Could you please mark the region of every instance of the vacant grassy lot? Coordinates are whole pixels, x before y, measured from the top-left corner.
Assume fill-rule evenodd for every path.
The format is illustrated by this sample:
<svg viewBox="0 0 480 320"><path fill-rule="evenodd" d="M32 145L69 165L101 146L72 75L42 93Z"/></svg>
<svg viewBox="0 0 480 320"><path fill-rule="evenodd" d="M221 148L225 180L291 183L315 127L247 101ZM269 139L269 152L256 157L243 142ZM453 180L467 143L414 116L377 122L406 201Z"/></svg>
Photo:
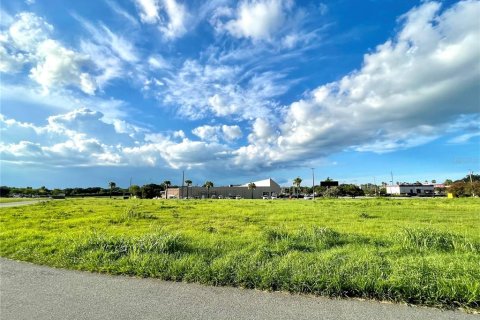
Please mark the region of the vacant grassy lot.
<svg viewBox="0 0 480 320"><path fill-rule="evenodd" d="M332 296L364 297L446 307L480 308L480 202L475 199L396 199L291 201L285 200L142 200L76 199L51 201L24 207L0 209L0 256L59 267L205 283L215 285L228 285L271 290L283 290Z"/></svg>

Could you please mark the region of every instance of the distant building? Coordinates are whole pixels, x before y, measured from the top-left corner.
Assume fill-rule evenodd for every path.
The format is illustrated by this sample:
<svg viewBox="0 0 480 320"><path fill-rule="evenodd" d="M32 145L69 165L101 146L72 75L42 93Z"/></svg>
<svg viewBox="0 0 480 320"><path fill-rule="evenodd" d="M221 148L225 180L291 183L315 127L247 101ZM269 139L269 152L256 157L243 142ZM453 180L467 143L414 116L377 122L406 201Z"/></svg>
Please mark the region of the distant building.
<svg viewBox="0 0 480 320"><path fill-rule="evenodd" d="M188 196L190 198L232 198L239 197L247 199L252 198L252 191L254 199L260 199L263 197L276 197L281 193L281 188L278 183L271 179L262 180L253 182L256 187L254 190L248 189L249 183L241 185L235 185L223 186L208 188L195 186L193 187L189 187L187 192L187 186L176 188L168 188L168 198L184 198ZM161 197L165 197L164 193Z"/></svg>
<svg viewBox="0 0 480 320"><path fill-rule="evenodd" d="M401 184L397 185L387 185L386 189L386 193L388 194L395 195L411 195L426 196L430 196L434 195L434 185L418 184Z"/></svg>

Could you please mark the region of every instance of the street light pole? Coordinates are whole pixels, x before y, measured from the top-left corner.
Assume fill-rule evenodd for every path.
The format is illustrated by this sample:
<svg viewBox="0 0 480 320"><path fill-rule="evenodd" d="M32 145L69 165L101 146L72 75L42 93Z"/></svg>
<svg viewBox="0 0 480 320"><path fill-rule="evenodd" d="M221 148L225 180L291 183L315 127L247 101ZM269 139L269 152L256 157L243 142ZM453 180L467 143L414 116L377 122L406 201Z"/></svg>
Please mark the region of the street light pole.
<svg viewBox="0 0 480 320"><path fill-rule="evenodd" d="M315 177L314 172L315 168L311 168L312 172L312 188L313 196L313 200L315 200L315 192L314 188L315 184L315 179L314 181Z"/></svg>
<svg viewBox="0 0 480 320"><path fill-rule="evenodd" d="M473 186L472 174L473 174L472 170L469 171L471 185L472 191L472 197L475 197L475 194Z"/></svg>
<svg viewBox="0 0 480 320"><path fill-rule="evenodd" d="M181 194L181 198L179 194L179 198L183 199L184 197L184 183L185 179L184 170L182 170L182 179Z"/></svg>

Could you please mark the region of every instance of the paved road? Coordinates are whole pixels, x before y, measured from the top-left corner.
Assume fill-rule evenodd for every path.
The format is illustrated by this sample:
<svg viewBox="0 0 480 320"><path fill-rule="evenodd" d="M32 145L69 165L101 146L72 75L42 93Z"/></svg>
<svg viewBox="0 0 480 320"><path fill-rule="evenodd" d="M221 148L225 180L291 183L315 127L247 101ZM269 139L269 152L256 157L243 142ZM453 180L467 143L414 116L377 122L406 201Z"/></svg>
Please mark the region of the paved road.
<svg viewBox="0 0 480 320"><path fill-rule="evenodd" d="M43 201L47 201L45 200L28 200L24 201L20 201L12 202L0 203L0 208L7 207L11 207L29 205L34 204Z"/></svg>
<svg viewBox="0 0 480 320"><path fill-rule="evenodd" d="M223 287L211 287L194 284L168 282L157 280L105 275L57 269L4 259L0 257L0 319L27 319L182 319L320 319L330 320L359 319L380 320L399 319L405 320L412 319L479 319L480 317L459 312L443 311L435 309L357 300L336 300L318 297L266 292Z"/></svg>

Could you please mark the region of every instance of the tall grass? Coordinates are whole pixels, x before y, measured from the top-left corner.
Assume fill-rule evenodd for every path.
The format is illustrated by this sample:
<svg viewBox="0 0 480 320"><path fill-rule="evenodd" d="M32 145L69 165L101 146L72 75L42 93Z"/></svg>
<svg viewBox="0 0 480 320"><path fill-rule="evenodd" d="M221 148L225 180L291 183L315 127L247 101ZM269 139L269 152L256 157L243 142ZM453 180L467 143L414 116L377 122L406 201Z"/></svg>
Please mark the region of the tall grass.
<svg viewBox="0 0 480 320"><path fill-rule="evenodd" d="M475 199L390 200L322 200L313 202L293 201L170 201L137 200L133 201L77 199L0 210L0 255L7 257L61 267L180 281L189 281L215 285L237 286L267 290L280 290L332 296L372 298L451 308L460 307L480 309L480 205Z"/></svg>
<svg viewBox="0 0 480 320"><path fill-rule="evenodd" d="M480 253L480 243L475 241L469 240L467 237L458 235L443 231L443 232L429 228L419 229L413 229L404 229L394 237L395 241L399 242L403 248L407 249L425 251L433 251L433 250L449 252L469 251L477 253Z"/></svg>

